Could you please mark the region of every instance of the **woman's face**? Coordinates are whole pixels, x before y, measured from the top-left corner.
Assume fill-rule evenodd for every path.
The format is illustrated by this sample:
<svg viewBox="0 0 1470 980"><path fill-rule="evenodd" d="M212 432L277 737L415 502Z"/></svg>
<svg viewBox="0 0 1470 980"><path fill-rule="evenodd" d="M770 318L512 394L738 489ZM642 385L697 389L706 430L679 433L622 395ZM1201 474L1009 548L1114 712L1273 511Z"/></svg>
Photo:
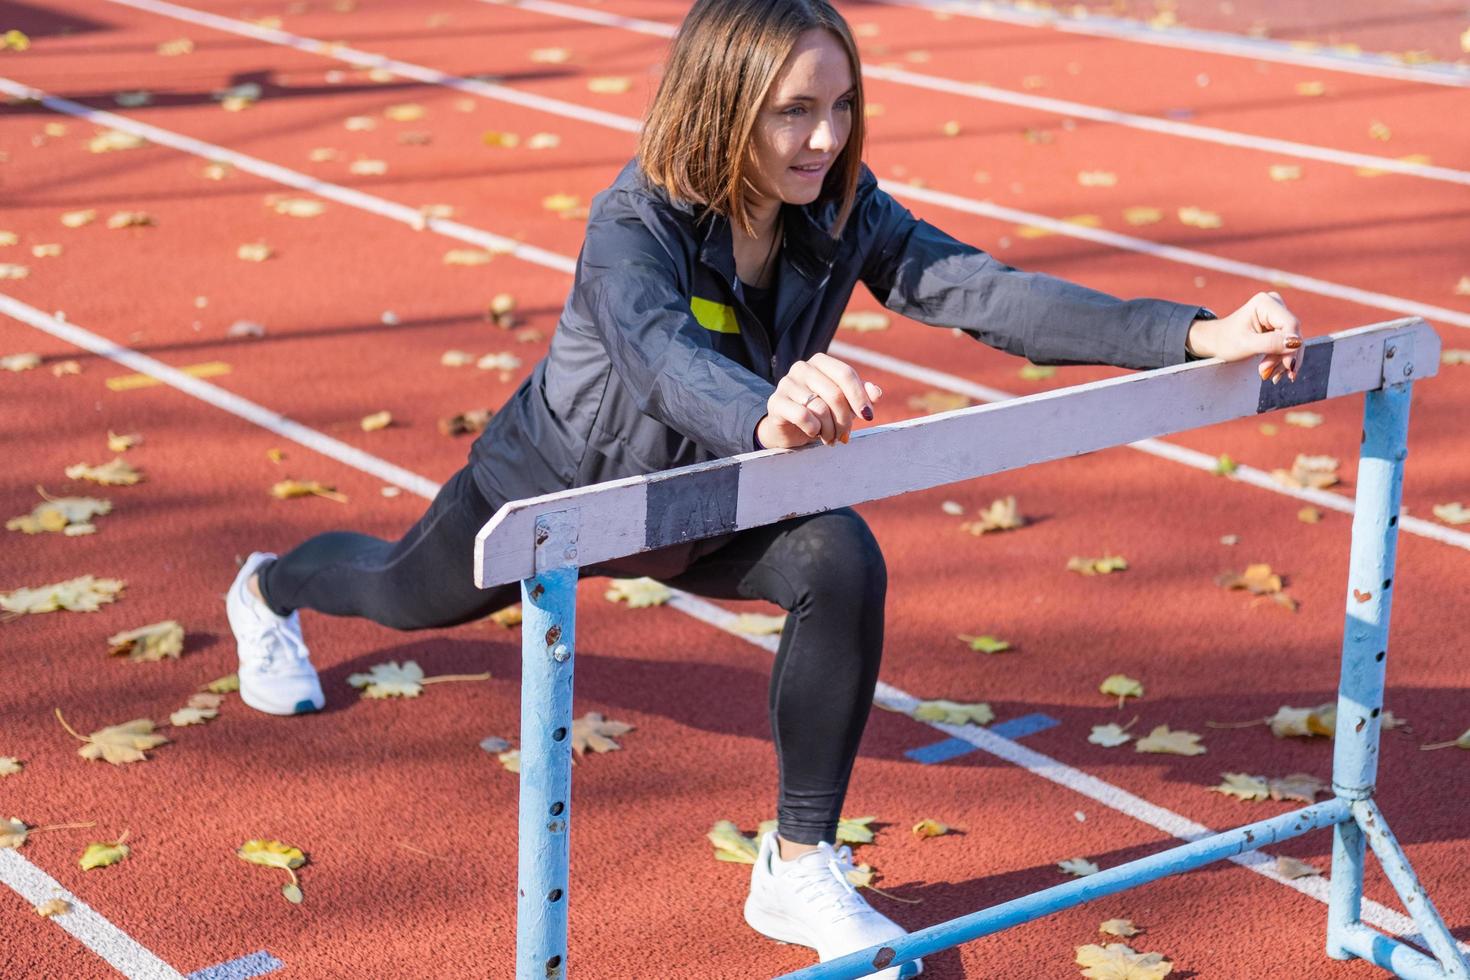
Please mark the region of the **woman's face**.
<svg viewBox="0 0 1470 980"><path fill-rule="evenodd" d="M855 82L846 52L835 36L823 29L804 31L778 73L752 131L752 147L756 165L750 179L757 192L756 205L783 202L800 205L816 200L827 174L844 147L850 133L856 95Z"/></svg>

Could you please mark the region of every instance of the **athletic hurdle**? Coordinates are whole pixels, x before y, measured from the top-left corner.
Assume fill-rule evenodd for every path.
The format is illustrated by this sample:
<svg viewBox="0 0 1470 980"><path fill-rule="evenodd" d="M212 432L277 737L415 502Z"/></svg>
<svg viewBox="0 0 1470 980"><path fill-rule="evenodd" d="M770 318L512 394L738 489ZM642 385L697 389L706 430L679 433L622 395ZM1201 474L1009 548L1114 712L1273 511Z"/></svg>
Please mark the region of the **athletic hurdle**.
<svg viewBox="0 0 1470 980"><path fill-rule="evenodd" d="M784 975L787 980L855 978L1138 885L1330 826L1333 834L1326 954L1339 960L1360 957L1411 980L1470 980L1470 968L1374 802L1395 551L1412 382L1437 374L1440 340L1424 320L1413 316L1335 333L1305 342L1296 382L1262 382L1251 359L1230 363L1209 359L881 426L855 433L847 446L763 451L508 503L479 531L475 557L477 584L483 588L520 580L524 601L516 973L518 980L556 980L567 977L572 698L578 568L680 543L1322 400L1366 392L1354 518L1333 762L1333 799L1188 843L989 908L920 929L901 939ZM1360 916L1366 846L1371 847L1433 956L1365 926Z"/></svg>

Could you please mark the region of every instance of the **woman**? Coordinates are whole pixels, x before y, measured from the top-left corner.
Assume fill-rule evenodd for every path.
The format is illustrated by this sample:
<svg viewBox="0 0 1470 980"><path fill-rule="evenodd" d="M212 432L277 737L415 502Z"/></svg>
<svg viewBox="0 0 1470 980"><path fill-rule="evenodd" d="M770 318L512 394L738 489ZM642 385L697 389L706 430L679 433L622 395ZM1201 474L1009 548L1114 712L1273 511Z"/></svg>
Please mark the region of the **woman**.
<svg viewBox="0 0 1470 980"><path fill-rule="evenodd" d="M1041 364L1099 363L1149 369L1209 355L1232 360L1263 353L1262 376L1297 375L1298 323L1274 293L1259 294L1224 320L1197 306L1150 299L1125 301L1047 276L1016 271L912 216L883 191L861 160L865 132L858 53L844 20L825 0L699 0L679 31L634 159L593 203L574 282L548 353L475 443L469 464L449 480L419 522L397 543L342 531L316 536L285 555L251 554L227 597L228 614L239 645L242 699L261 710L285 715L320 708L323 696L300 635L297 609L364 617L401 630L440 627L478 619L520 597L515 585L482 592L473 587L472 554L476 531L507 501L767 448L843 444L859 416L871 422L882 391L825 350L859 281L891 311L951 328ZM838 817L876 682L881 652L886 574L881 552L861 517L845 508L586 568L582 574L651 575L701 596L771 600L791 612L773 668L769 704L779 775L778 832L763 836L744 913L765 936L815 947L823 961L903 934L903 929L870 907L844 880L851 852L833 847Z"/></svg>

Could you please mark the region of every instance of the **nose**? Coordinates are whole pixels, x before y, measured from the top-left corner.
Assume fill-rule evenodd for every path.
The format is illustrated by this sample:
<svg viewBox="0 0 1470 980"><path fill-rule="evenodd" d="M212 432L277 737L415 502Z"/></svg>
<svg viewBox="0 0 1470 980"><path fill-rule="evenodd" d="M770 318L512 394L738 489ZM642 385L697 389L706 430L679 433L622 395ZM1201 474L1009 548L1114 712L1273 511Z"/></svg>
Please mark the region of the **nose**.
<svg viewBox="0 0 1470 980"><path fill-rule="evenodd" d="M836 145L836 137L834 121L829 117L820 121L813 130L809 140L809 149L818 152L828 152Z"/></svg>

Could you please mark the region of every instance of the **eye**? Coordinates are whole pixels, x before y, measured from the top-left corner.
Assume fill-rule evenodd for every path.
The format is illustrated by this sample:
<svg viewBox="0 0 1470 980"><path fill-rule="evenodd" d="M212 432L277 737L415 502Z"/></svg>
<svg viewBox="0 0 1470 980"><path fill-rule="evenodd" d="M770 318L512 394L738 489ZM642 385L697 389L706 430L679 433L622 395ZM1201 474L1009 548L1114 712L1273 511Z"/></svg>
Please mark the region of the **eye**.
<svg viewBox="0 0 1470 980"><path fill-rule="evenodd" d="M850 98L844 98L839 100L835 105L845 111L850 111L853 107L854 100Z"/></svg>
<svg viewBox="0 0 1470 980"><path fill-rule="evenodd" d="M792 117L805 112L805 108L802 106L793 106L781 112L783 116Z"/></svg>

